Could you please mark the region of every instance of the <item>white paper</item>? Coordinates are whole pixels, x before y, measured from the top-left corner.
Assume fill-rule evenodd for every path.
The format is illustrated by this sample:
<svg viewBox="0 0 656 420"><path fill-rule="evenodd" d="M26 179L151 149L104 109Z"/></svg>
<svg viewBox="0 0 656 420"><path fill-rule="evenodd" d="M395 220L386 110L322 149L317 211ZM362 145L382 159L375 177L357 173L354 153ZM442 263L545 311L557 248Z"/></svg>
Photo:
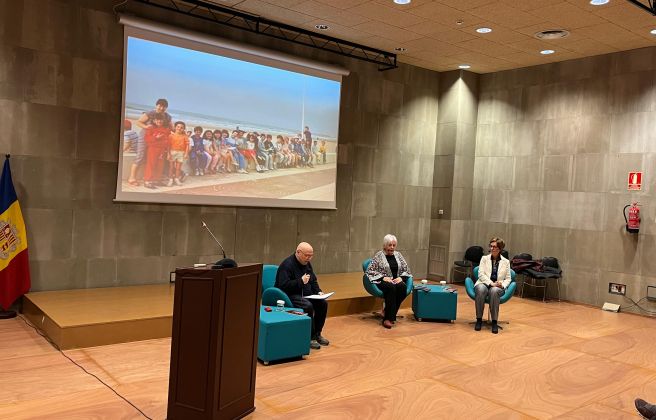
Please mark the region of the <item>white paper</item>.
<svg viewBox="0 0 656 420"><path fill-rule="evenodd" d="M312 299L326 299L332 296L335 292L328 292L330 293L325 293L320 295L318 294L303 296L303 298Z"/></svg>

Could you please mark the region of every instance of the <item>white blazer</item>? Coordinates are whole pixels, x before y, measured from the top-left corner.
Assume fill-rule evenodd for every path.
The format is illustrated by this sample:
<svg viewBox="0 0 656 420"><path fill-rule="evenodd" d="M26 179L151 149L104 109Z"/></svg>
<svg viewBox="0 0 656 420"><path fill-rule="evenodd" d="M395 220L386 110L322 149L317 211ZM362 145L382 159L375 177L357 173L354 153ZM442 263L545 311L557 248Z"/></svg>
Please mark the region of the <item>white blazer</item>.
<svg viewBox="0 0 656 420"><path fill-rule="evenodd" d="M491 253L482 257L479 265L478 278L475 285L481 284L492 285L493 281L489 279L492 272L492 268ZM497 276L497 280L502 282L502 285L504 289L508 287L511 282L510 261L506 258L500 255L501 259L498 266Z"/></svg>

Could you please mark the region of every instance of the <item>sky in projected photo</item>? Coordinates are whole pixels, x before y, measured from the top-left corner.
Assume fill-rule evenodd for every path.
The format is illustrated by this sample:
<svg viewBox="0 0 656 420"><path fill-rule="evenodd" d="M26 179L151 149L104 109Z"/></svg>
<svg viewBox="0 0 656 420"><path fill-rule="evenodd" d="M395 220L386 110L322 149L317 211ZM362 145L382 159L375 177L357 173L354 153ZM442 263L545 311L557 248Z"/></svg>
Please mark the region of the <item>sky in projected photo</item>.
<svg viewBox="0 0 656 420"><path fill-rule="evenodd" d="M339 82L201 52L129 37L128 46L125 99L127 107L136 106L151 109L158 98L166 98L169 102L169 111L174 117L183 119L192 114L221 122L240 123L266 129L299 133L304 125L309 126L314 136L337 139L340 91Z"/></svg>

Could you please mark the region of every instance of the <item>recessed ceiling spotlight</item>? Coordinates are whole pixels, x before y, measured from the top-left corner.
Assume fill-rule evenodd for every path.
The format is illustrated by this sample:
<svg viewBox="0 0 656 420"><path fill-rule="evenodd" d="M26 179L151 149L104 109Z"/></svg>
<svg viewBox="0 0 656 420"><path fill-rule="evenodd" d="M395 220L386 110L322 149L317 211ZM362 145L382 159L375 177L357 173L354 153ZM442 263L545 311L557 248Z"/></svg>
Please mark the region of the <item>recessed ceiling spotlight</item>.
<svg viewBox="0 0 656 420"><path fill-rule="evenodd" d="M590 4L596 6L598 6L603 5L609 3L609 0L590 0Z"/></svg>
<svg viewBox="0 0 656 420"><path fill-rule="evenodd" d="M315 25L315 28L321 30L325 30L329 29L329 26L326 24L319 24Z"/></svg>
<svg viewBox="0 0 656 420"><path fill-rule="evenodd" d="M484 34L492 32L492 29L487 27L481 27L476 29L476 32L483 34Z"/></svg>
<svg viewBox="0 0 656 420"><path fill-rule="evenodd" d="M394 3L402 5L408 4L412 1L410 0L394 0Z"/></svg>
<svg viewBox="0 0 656 420"><path fill-rule="evenodd" d="M652 35L656 35L656 29L652 29L650 32Z"/></svg>
<svg viewBox="0 0 656 420"><path fill-rule="evenodd" d="M396 46L395 51L400 52L404 52L408 50L404 47L397 47Z"/></svg>
<svg viewBox="0 0 656 420"><path fill-rule="evenodd" d="M466 64L462 64L458 66L460 70L461 69L470 69L471 67L471 65Z"/></svg>
<svg viewBox="0 0 656 420"><path fill-rule="evenodd" d="M544 50L540 51L540 54L545 55L549 55L555 53L555 51L554 50L546 49L548 50Z"/></svg>

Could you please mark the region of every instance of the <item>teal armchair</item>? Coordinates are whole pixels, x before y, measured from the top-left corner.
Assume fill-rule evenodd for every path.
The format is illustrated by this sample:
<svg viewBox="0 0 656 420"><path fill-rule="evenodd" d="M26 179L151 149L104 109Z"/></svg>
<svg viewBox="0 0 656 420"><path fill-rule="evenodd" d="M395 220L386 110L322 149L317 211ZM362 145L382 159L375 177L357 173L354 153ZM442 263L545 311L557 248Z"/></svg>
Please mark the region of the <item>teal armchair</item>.
<svg viewBox="0 0 656 420"><path fill-rule="evenodd" d="M516 284L515 279L516 274L514 270L511 269L511 282L500 299L500 304L503 304L510 300L514 293L516 288ZM468 277L465 280L465 286L467 294L472 300L475 300L475 292L474 288L475 282L472 278ZM473 275L474 279L478 278L479 267L475 267L473 270ZM485 302L489 304L489 297L487 297ZM488 319L490 314L488 309ZM504 323L508 323L507 321ZM498 322L501 323L501 321Z"/></svg>
<svg viewBox="0 0 656 420"><path fill-rule="evenodd" d="M384 296L382 291L378 288L376 284L372 283L368 278L366 274L367 269L372 259L368 259L362 262L363 276L363 285L366 291L371 295L375 297L383 298ZM413 277L411 276L406 279L406 296L412 292L413 288Z"/></svg>
<svg viewBox="0 0 656 420"><path fill-rule="evenodd" d="M287 294L280 289L275 287L275 283L278 266L276 265L264 265L263 270L262 281L263 285L262 290L262 305L275 307L278 300L283 300L285 303L284 307L293 308L292 303Z"/></svg>

